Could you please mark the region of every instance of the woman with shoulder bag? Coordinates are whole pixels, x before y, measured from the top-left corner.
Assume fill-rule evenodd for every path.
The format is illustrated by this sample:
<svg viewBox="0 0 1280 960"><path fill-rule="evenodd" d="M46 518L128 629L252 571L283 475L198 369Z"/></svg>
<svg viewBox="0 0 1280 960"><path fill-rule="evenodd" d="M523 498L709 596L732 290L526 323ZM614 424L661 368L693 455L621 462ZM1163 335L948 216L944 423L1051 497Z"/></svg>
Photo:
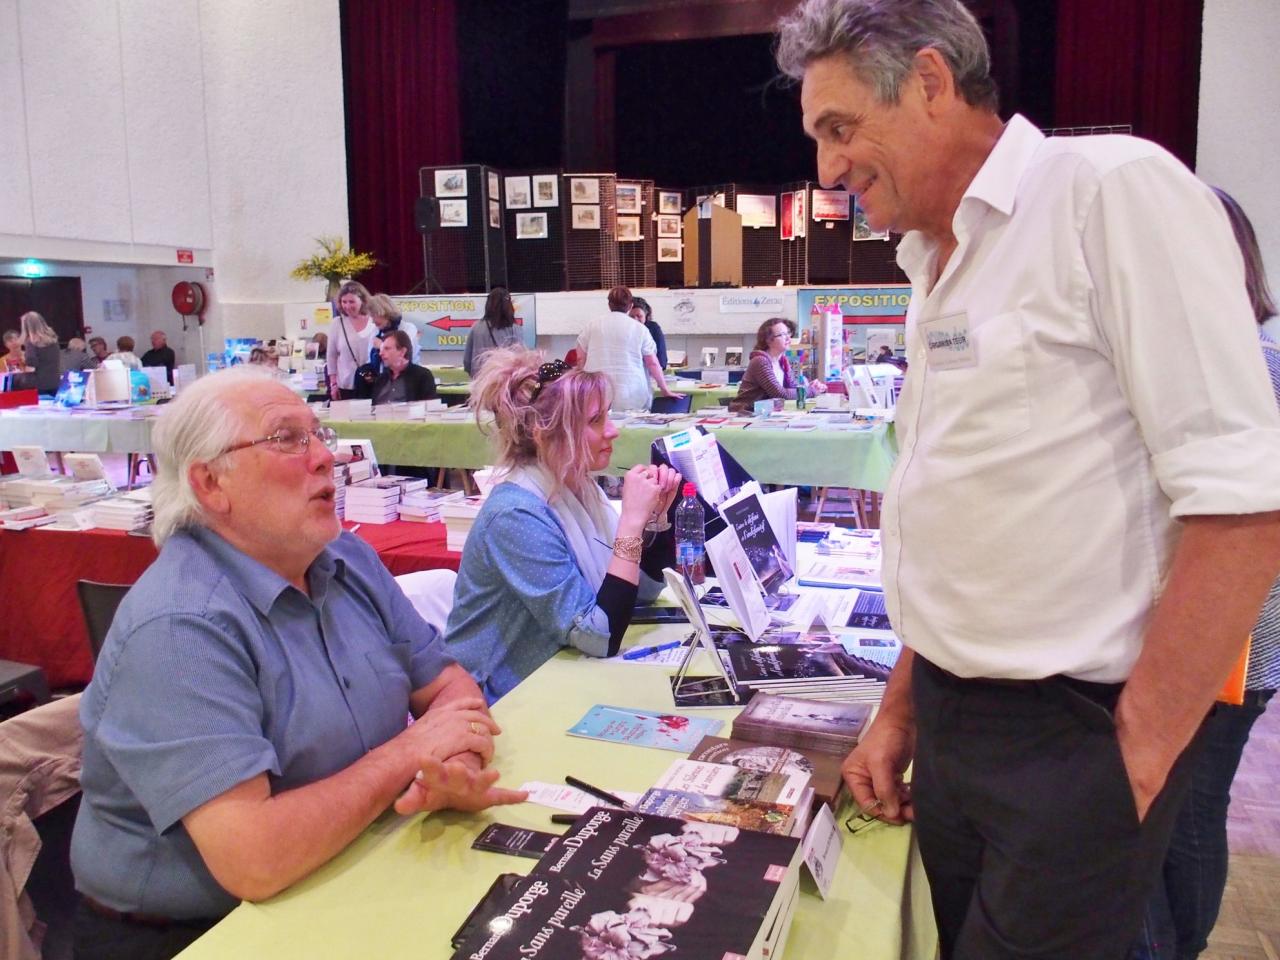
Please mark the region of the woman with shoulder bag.
<svg viewBox="0 0 1280 960"><path fill-rule="evenodd" d="M370 298L369 292L361 283L349 281L340 288L337 304L339 312L330 335L326 360L330 379L330 395L332 399L356 399L371 398L374 376L361 376L360 368L368 363L372 342L377 329L369 315L368 306Z"/></svg>
<svg viewBox="0 0 1280 960"><path fill-rule="evenodd" d="M469 376L475 376L480 370L484 354L491 350L519 345L520 339L519 331L515 327L514 305L510 294L505 287L498 286L493 288L488 296L483 317L472 326L464 350L463 366Z"/></svg>

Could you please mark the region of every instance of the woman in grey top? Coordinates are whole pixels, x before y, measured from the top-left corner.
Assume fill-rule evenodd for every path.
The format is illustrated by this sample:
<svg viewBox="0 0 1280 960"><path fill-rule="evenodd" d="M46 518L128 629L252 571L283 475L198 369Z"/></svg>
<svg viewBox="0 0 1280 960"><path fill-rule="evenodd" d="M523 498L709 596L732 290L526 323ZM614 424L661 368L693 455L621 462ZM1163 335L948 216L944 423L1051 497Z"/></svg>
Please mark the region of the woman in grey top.
<svg viewBox="0 0 1280 960"><path fill-rule="evenodd" d="M493 288L488 296L483 317L472 326L464 350L463 367L469 375L474 377L479 372L484 354L492 349L518 345L520 341L519 332L516 328L513 301L506 287L497 286Z"/></svg>
<svg viewBox="0 0 1280 960"><path fill-rule="evenodd" d="M33 387L41 394L54 395L58 388L61 370L61 360L57 335L40 314L32 311L23 314L20 321L26 364L34 371L29 375Z"/></svg>

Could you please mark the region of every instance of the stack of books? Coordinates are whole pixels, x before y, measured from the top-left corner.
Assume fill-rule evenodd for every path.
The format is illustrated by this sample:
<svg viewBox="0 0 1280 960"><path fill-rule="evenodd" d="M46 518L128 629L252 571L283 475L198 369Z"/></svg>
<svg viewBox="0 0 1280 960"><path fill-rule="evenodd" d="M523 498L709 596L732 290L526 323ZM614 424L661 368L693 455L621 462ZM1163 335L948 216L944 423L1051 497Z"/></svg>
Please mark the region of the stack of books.
<svg viewBox="0 0 1280 960"><path fill-rule="evenodd" d="M44 507L47 512L53 514L74 509L111 495L116 491L109 481L102 479L76 481L68 478L55 478L51 480L33 482L30 494L31 505Z"/></svg>
<svg viewBox="0 0 1280 960"><path fill-rule="evenodd" d="M757 693L733 721L731 738L761 743L815 750L843 757L854 747L870 716L871 706L865 703L831 702Z"/></svg>
<svg viewBox="0 0 1280 960"><path fill-rule="evenodd" d="M441 488L428 488L408 492L403 495L399 507L399 515L402 520L421 523L442 522L440 504L460 500L464 497L464 491Z"/></svg>
<svg viewBox="0 0 1280 960"><path fill-rule="evenodd" d="M350 482L350 473L348 465L335 462L333 466L332 477L335 489L334 503L336 515L340 521L345 518L345 503L346 489Z"/></svg>
<svg viewBox="0 0 1280 960"><path fill-rule="evenodd" d="M375 420L382 421L401 421L425 419L428 408L427 401L414 401L416 402L390 403L381 404L373 407L373 415Z"/></svg>
<svg viewBox="0 0 1280 960"><path fill-rule="evenodd" d="M53 523L56 518L45 511L42 507L34 506L21 506L0 511L0 528L8 530L22 530Z"/></svg>
<svg viewBox="0 0 1280 960"><path fill-rule="evenodd" d="M150 491L147 487L140 490L130 491L94 503L89 507L94 525L101 528L130 531L145 528L152 522L153 514Z"/></svg>
<svg viewBox="0 0 1280 960"><path fill-rule="evenodd" d="M805 700L866 701L878 702L882 697L889 673L889 668L851 656L843 645L834 641L829 643L774 644L733 643L726 646L723 656L738 687L766 693L780 694Z"/></svg>
<svg viewBox="0 0 1280 960"><path fill-rule="evenodd" d="M815 803L825 803L835 810L837 805L836 801L844 785L841 771L842 757L810 748L759 743L743 739L727 739L715 736L705 736L691 751L688 759L717 764L731 764L751 771L770 773L802 773L809 777L809 784L813 791Z"/></svg>
<svg viewBox="0 0 1280 960"><path fill-rule="evenodd" d="M429 482L424 479L386 475L351 484L346 491L344 507L344 519L361 523L384 524L398 519L401 494L427 488Z"/></svg>
<svg viewBox="0 0 1280 960"><path fill-rule="evenodd" d="M353 399L351 400L331 400L328 407L327 419L345 421L374 419L372 399Z"/></svg>
<svg viewBox="0 0 1280 960"><path fill-rule="evenodd" d="M809 774L801 769L758 770L736 765L686 759L675 761L654 786L643 794L635 808L641 812L701 822L715 823L784 836L802 836L812 810L814 793Z"/></svg>
<svg viewBox="0 0 1280 960"><path fill-rule="evenodd" d="M686 960L762 960L781 956L794 911L801 861L800 840L717 824L686 821L624 810L596 807L588 811L542 856L527 877L498 882L455 936L453 960L523 960L527 958L641 958L671 955Z"/></svg>
<svg viewBox="0 0 1280 960"><path fill-rule="evenodd" d="M439 514L446 525L447 549L451 551L462 552L467 537L484 502L484 496L473 496L445 502L439 505Z"/></svg>

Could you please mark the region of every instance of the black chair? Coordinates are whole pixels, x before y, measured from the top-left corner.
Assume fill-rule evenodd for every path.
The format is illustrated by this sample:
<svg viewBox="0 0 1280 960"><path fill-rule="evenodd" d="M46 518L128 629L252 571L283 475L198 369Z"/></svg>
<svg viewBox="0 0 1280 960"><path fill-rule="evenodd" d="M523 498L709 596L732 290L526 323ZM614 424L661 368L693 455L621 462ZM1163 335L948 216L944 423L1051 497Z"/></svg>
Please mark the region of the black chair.
<svg viewBox="0 0 1280 960"><path fill-rule="evenodd" d="M87 627L91 650L95 663L119 605L130 588L129 585L108 584L80 579L77 583L77 595Z"/></svg>
<svg viewBox="0 0 1280 960"><path fill-rule="evenodd" d="M653 399L651 412L657 414L684 413L691 412L692 394L678 394L672 397L664 396L658 396Z"/></svg>

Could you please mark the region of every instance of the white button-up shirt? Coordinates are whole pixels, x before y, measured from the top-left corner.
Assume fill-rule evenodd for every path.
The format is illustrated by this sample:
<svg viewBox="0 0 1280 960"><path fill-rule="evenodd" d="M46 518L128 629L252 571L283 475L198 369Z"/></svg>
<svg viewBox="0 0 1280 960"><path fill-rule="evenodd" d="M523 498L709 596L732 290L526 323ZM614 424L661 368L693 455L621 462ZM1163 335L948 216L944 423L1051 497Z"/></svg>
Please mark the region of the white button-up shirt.
<svg viewBox="0 0 1280 960"><path fill-rule="evenodd" d="M905 645L957 675L1029 679L1061 674L1114 683L1128 677L1168 570L1181 516L1253 513L1280 509L1280 420L1261 358L1239 250L1219 200L1159 146L1131 137L1046 138L1025 119L1014 117L964 195L952 222L958 245L933 289L937 248L916 232L903 238L897 258L914 285L905 325L910 366L896 415L900 452L884 505L884 575L888 609Z"/></svg>
<svg viewBox="0 0 1280 960"><path fill-rule="evenodd" d="M646 327L625 313L612 312L592 319L578 338L577 347L588 355L584 370L606 372L613 386L612 409L616 411L643 409L649 409L653 397L644 361L644 357L656 355L656 344Z"/></svg>

